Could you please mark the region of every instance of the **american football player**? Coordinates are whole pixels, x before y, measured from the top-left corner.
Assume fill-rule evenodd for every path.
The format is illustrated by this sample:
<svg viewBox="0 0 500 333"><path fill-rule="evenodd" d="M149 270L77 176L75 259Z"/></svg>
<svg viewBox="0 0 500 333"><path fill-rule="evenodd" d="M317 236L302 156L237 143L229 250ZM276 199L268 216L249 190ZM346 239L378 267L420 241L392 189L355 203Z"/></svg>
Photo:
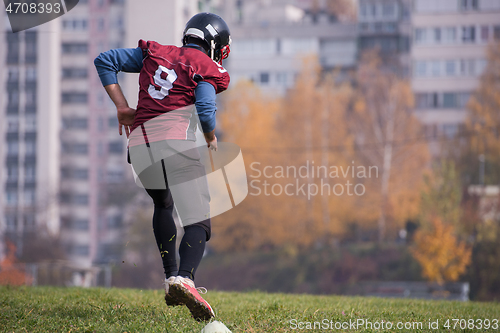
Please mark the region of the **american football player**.
<svg viewBox="0 0 500 333"><path fill-rule="evenodd" d="M221 61L229 55L231 41L229 28L222 18L212 13L198 13L187 22L182 39L183 46L163 45L153 41L140 40L137 48L114 49L100 54L94 62L103 86L116 106L119 125L119 134L125 133L129 139L129 161L154 203L153 230L163 264L165 276L165 300L168 306L186 305L196 320L208 320L214 316L213 308L200 295L194 284L195 273L204 253L206 242L210 239L211 229L208 186L205 177L205 170L195 143L195 130L197 117L209 149L217 150L217 139L215 135L216 94L227 89L230 78ZM139 101L136 109L130 107L118 84L117 75L119 71L139 73ZM180 262L178 268L176 260L176 227L173 217L174 201L185 231L179 247ZM160 160L151 158L151 162L144 167L138 167L145 160L140 155L144 150L152 156L162 156Z"/></svg>

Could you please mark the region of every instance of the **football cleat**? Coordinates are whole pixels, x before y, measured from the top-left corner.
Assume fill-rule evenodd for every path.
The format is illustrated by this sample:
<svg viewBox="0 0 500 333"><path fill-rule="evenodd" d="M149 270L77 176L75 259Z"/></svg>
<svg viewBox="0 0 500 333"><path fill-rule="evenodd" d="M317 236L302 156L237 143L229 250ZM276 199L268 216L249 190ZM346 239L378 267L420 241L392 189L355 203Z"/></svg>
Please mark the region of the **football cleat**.
<svg viewBox="0 0 500 333"><path fill-rule="evenodd" d="M184 304L169 294L170 288L174 282L176 277L174 276L170 276L167 280L166 277L164 282L165 292L165 301L168 307L169 306L175 306L182 305Z"/></svg>
<svg viewBox="0 0 500 333"><path fill-rule="evenodd" d="M214 311L207 301L202 298L199 292L206 293L206 288L196 288L194 283L191 279L177 276L173 284L170 285L169 294L179 301L186 305L190 311L194 319L198 321L207 321L215 316Z"/></svg>

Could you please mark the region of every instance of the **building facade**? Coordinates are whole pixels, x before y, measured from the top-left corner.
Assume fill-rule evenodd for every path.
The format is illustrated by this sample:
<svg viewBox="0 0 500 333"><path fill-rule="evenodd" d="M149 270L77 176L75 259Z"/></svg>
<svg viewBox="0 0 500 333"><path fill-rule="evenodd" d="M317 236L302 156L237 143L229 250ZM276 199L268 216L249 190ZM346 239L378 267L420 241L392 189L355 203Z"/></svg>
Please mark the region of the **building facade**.
<svg viewBox="0 0 500 333"><path fill-rule="evenodd" d="M225 1L223 6L217 11L227 20L231 30L232 43L230 56L224 65L231 74L231 80L233 84L241 79L250 80L272 94L282 94L294 84L301 67L303 58L312 55L317 56L323 70L330 70L337 69L344 72L354 68L356 63L357 51L357 24L353 22L340 22L331 14L325 11L319 10L313 13L308 9L311 4L308 2L280 0L281 1Z"/></svg>
<svg viewBox="0 0 500 333"><path fill-rule="evenodd" d="M0 220L0 234L2 246L0 257L5 254L4 240L8 239L15 244L18 254L22 253L24 236L28 233L34 233L41 225L46 232L56 234L60 228L58 197L59 175L59 139L60 93L59 66L60 46L59 42L60 30L58 24L53 21L43 26L12 34L7 16L3 13L0 17L0 25L2 29L0 53L0 111L3 120L0 125L2 140L0 146Z"/></svg>
<svg viewBox="0 0 500 333"><path fill-rule="evenodd" d="M412 85L415 95L415 110L418 117L426 126L427 136L446 136L451 137L458 134L466 119L467 114L465 108L471 94L479 86L479 77L482 73L486 65L486 52L488 44L496 40L500 40L500 2L493 0L442 0L438 1L428 0L415 0L412 14L413 46L411 51L412 61Z"/></svg>
<svg viewBox="0 0 500 333"><path fill-rule="evenodd" d="M0 22L3 32L0 41L0 111L6 122L0 122L0 134L4 139L0 145L0 257L5 253L6 240L15 241L18 251L22 251L23 233L44 230L61 237L67 257L74 266L88 268L95 264L114 262L120 259L123 244L125 194L137 189L126 161L126 138L119 136L115 108L102 86L96 72L93 61L98 54L111 48L136 47L139 39L156 40L165 44L180 44L185 23L203 4L196 1L161 0L130 1L118 0L80 0L77 6L59 18L27 31L12 33L7 16L1 15ZM138 74L119 74L119 80L132 108L137 104Z"/></svg>
<svg viewBox="0 0 500 333"><path fill-rule="evenodd" d="M359 52L360 56L367 50L377 49L379 51L384 64L403 77L408 77L410 73L411 62L410 58L411 36L411 0L360 0L358 6L358 24L359 28L358 41Z"/></svg>

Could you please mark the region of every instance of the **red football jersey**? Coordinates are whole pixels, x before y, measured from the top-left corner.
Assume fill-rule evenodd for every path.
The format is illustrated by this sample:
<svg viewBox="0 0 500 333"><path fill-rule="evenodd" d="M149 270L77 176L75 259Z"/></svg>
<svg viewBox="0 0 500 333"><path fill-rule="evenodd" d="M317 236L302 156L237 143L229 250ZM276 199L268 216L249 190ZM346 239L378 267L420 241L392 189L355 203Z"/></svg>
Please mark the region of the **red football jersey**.
<svg viewBox="0 0 500 333"><path fill-rule="evenodd" d="M162 45L156 42L140 40L139 47L145 52L145 56L139 78L140 91L135 120L132 130L134 137L144 131L145 140L151 142L172 139L194 140L189 134L193 126L196 126L190 117L193 115L195 98L194 90L197 85L197 81L201 80L213 84L217 94L227 89L230 79L226 69L198 49L168 45Z"/></svg>

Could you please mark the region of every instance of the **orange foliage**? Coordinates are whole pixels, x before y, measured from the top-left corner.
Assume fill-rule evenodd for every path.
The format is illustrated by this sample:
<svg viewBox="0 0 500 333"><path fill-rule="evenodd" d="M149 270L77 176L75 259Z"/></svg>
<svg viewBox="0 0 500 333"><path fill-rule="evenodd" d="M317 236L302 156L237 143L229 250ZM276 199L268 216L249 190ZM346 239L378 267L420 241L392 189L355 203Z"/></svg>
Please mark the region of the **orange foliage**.
<svg viewBox="0 0 500 333"><path fill-rule="evenodd" d="M440 283L447 281L456 281L465 271L471 260L472 249L464 243L458 241L454 234L454 229L452 225L445 224L438 218L433 218L432 225L429 229L420 229L415 233L414 244L412 251L413 256L420 264L423 271L422 273L428 280Z"/></svg>
<svg viewBox="0 0 500 333"><path fill-rule="evenodd" d="M424 167L427 161L427 151L424 145L392 145L391 169L386 200L383 206L381 180L384 156L381 152L387 140L404 141L417 136L420 127L409 111L413 102L411 90L407 82L385 74L376 67L365 66L359 78L361 83L354 85L346 80L342 81L334 74L322 73L316 56L304 59L294 84L282 98L266 94L250 82L240 81L223 95L223 107L219 115L219 127L223 134L221 140L238 144L241 148L246 167L250 193L238 207L214 218L212 226L214 237L211 244L217 251L244 250L273 246L309 247L316 242L328 243L343 236L350 231L350 222L372 229L383 207L391 222L391 234L396 234L406 220L417 215L419 200L419 188ZM372 112L375 106L380 117L392 117L395 126L393 138L377 137L373 129L381 124ZM316 173L304 177L287 173L288 168L295 170L305 168ZM376 166L372 176L359 176L360 167L368 174L370 166ZM364 149L354 150L356 144L374 146L368 151ZM383 111L389 108L395 109L389 116ZM353 194L355 185L359 185L358 191L361 195ZM283 191L287 185L289 193ZM264 187L267 183L267 195ZM298 191L303 186L304 192Z"/></svg>
<svg viewBox="0 0 500 333"><path fill-rule="evenodd" d="M7 241L7 254L4 259L0 263L0 285L17 285L17 286L31 283L32 278L25 273L24 269L20 269L18 264L16 264L16 258L15 253L16 249L15 245L11 242Z"/></svg>
<svg viewBox="0 0 500 333"><path fill-rule="evenodd" d="M361 206L375 208L370 210L361 209L354 213L359 216L358 220L367 226L374 225L374 221L378 219L379 239L384 240L386 232L393 234L402 227L407 220L418 216L420 196L420 188L423 184L423 175L430 157L428 151L426 142L417 140L422 137L422 128L412 111L414 102L411 87L408 81L400 78L396 74L381 69L381 62L377 52L368 52L363 55L356 77L356 88L354 93L353 110L349 123L352 131L356 138L356 143L360 148L356 153L356 158L364 164L377 167L379 171L379 178L371 180L367 187L367 194L360 199Z"/></svg>

